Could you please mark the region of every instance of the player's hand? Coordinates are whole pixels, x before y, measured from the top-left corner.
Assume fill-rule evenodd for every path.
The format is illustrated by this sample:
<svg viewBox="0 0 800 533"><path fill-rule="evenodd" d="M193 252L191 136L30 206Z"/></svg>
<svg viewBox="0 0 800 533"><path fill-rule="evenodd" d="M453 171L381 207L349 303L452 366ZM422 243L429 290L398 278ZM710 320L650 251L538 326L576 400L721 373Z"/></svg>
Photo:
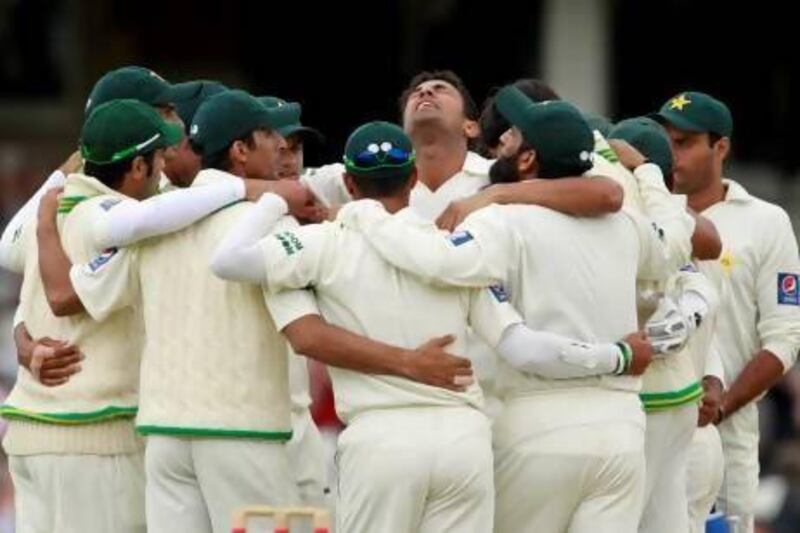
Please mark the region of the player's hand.
<svg viewBox="0 0 800 533"><path fill-rule="evenodd" d="M620 139L609 139L608 142L611 147L618 156L620 161L627 169L632 170L646 163L647 159L635 148L625 141Z"/></svg>
<svg viewBox="0 0 800 533"><path fill-rule="evenodd" d="M63 192L63 187L54 187L46 192L41 199L38 210L38 222L40 227L47 224L55 224L59 205Z"/></svg>
<svg viewBox="0 0 800 533"><path fill-rule="evenodd" d="M18 359L20 364L31 372L36 379L46 386L56 386L66 383L70 377L81 370L80 362L84 357L77 347L64 342L47 337L43 337L34 341L29 351L25 350L18 351Z"/></svg>
<svg viewBox="0 0 800 533"><path fill-rule="evenodd" d="M432 339L411 352L407 358L405 375L410 379L422 383L450 390L462 392L475 381L472 373L471 360L446 353L445 348L455 340L452 334Z"/></svg>
<svg viewBox="0 0 800 533"><path fill-rule="evenodd" d="M653 353L650 341L644 333L640 331L629 335L623 339L630 347L632 351L632 355L631 362L625 374L637 376L643 374L651 362L653 357Z"/></svg>
<svg viewBox="0 0 800 533"><path fill-rule="evenodd" d="M452 232L459 225L472 213L482 208L492 204L494 200L490 187L469 197L459 200L450 203L443 213L436 219L436 225L441 229Z"/></svg>
<svg viewBox="0 0 800 533"><path fill-rule="evenodd" d="M720 407L722 403L723 395L723 386L719 379L713 376L705 376L702 381L704 393L699 409L698 418L698 426L701 427L711 424L717 424L721 418L721 412Z"/></svg>
<svg viewBox="0 0 800 533"><path fill-rule="evenodd" d="M81 168L83 164L83 160L79 150L74 152L63 162L59 168L60 171L66 175L72 174L78 172Z"/></svg>

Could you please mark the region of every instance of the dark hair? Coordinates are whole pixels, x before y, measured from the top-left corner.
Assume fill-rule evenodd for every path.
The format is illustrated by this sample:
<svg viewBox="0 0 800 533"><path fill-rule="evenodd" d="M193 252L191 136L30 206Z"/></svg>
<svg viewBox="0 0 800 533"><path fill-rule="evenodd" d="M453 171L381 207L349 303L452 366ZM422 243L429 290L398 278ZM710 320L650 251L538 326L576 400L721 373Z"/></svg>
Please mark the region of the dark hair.
<svg viewBox="0 0 800 533"><path fill-rule="evenodd" d="M124 175L131 170L135 157L107 164L99 164L88 161L84 163L84 174L97 179L102 183L110 188L117 190L122 184ZM143 157L146 165L148 174L152 172L155 149L151 151L136 155Z"/></svg>
<svg viewBox="0 0 800 533"><path fill-rule="evenodd" d="M456 88L463 100L464 115L471 120L477 120L479 116L477 105L463 81L456 73L450 70L435 70L433 71L423 71L413 77L399 98L399 107L401 115L404 111L409 98L415 89L422 83L433 80L440 80L446 82Z"/></svg>
<svg viewBox="0 0 800 533"><path fill-rule="evenodd" d="M229 156L230 147L237 141L242 141L251 149L255 149L256 143L254 133L259 130L254 130L243 136L233 140L225 148L214 153L206 155L203 151L201 146L190 140L190 144L193 151L201 157L201 165L203 169L212 168L228 172L232 168L232 163Z"/></svg>
<svg viewBox="0 0 800 533"><path fill-rule="evenodd" d="M481 151L486 155L489 149L495 148L499 142L500 137L510 126L509 122L501 115L494 104L494 94L499 88L495 88L492 94L485 100L479 123L481 132L480 141ZM539 79L533 78L523 78L514 82L513 86L520 90L533 101L538 102L562 99L551 86Z"/></svg>
<svg viewBox="0 0 800 533"><path fill-rule="evenodd" d="M365 176L359 176L351 173L350 175L361 193L363 195L368 198L381 198L390 197L396 194L408 184L411 174L380 178Z"/></svg>

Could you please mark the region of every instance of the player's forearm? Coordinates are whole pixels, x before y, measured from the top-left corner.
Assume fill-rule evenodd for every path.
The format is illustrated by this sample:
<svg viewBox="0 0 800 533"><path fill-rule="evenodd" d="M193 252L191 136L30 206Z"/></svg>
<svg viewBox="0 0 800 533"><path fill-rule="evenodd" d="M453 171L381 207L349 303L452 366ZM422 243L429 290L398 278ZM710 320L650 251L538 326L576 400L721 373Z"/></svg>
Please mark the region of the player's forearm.
<svg viewBox="0 0 800 533"><path fill-rule="evenodd" d="M573 177L556 180L537 180L492 185L482 193L490 196L492 203L505 204L530 204L543 206L563 213L578 216L597 216L618 211L623 206L623 188L611 179L599 176L594 178Z"/></svg>
<svg viewBox="0 0 800 533"><path fill-rule="evenodd" d="M224 237L213 254L211 264L212 271L218 276L223 279L235 281L247 281L253 283L266 284L268 275L259 240L272 231L278 222L288 211L287 203L279 196L272 194L266 194L246 212Z"/></svg>
<svg viewBox="0 0 800 533"><path fill-rule="evenodd" d="M607 374L623 374L626 368L624 354L615 343L584 343L559 335L547 332L535 331L522 324L517 324L507 329L497 349L499 354L513 367L523 372L535 374L552 379L561 379L585 377Z"/></svg>
<svg viewBox="0 0 800 533"><path fill-rule="evenodd" d="M783 364L780 359L767 350L762 350L749 362L730 386L723 399L722 406L726 417L743 407L774 386L783 376L784 370Z"/></svg>
<svg viewBox="0 0 800 533"><path fill-rule="evenodd" d="M230 204L245 199L245 181L236 179L216 184L173 191L152 197L142 201L125 200L108 208L104 221L95 230L95 239L97 248L124 247L144 239L177 231Z"/></svg>
<svg viewBox="0 0 800 533"><path fill-rule="evenodd" d="M40 273L48 303L55 316L68 316L84 311L84 307L75 291L69 276L69 272L72 265L62 246L56 225L54 220L47 220L40 218L37 228L38 258Z"/></svg>
<svg viewBox="0 0 800 533"><path fill-rule="evenodd" d="M328 365L369 374L381 374L408 377L407 365L409 351L363 337L327 323L317 315L307 315L285 326L282 333L286 336L295 352L305 355Z"/></svg>

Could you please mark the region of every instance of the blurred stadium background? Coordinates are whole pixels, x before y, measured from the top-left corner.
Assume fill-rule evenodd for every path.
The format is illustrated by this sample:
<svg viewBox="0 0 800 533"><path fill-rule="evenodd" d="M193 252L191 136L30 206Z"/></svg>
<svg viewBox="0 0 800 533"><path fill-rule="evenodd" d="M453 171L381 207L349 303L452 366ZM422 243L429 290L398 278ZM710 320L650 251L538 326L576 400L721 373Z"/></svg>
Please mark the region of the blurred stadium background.
<svg viewBox="0 0 800 533"><path fill-rule="evenodd" d="M492 88L520 77L540 77L580 107L615 120L652 111L675 92L691 88L713 94L727 103L734 113L733 157L726 172L759 196L782 205L791 214L796 230L800 229L800 192L798 146L800 139L800 62L797 58L796 23L784 3L764 1L759 4L684 0L531 0L526 2L454 0L389 0L382 2L242 2L57 0L0 0L0 223L3 227L20 205L75 148L88 90L105 71L125 65L146 65L173 82L207 78L259 94L276 95L303 103L305 123L321 129L328 144L306 152L309 166L337 160L348 131L368 119L397 119L397 98L411 76L424 68L451 68L462 76L479 104ZM795 368L762 403L762 496L760 504L763 532L800 532L800 372ZM0 271L0 382L6 390L13 383L16 367L10 326L20 280ZM0 533L13 531L11 486L3 467L0 495ZM332 421L325 402L319 402L318 417Z"/></svg>

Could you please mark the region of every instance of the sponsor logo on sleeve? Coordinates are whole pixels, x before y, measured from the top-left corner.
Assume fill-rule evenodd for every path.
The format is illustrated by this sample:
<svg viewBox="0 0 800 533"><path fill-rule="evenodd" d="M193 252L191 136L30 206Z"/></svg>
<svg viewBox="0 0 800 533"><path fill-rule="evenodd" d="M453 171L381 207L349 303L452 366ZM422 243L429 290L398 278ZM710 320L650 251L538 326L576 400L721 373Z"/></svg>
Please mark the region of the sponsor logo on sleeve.
<svg viewBox="0 0 800 533"><path fill-rule="evenodd" d="M459 246L473 240L474 238L470 232L466 231L457 231L448 236L448 240L455 246Z"/></svg>
<svg viewBox="0 0 800 533"><path fill-rule="evenodd" d="M113 256L117 254L119 248L113 247L115 248L109 248L105 250L100 254L93 259L86 265L86 269L87 273L93 274L97 272L102 268L110 261Z"/></svg>
<svg viewBox="0 0 800 533"><path fill-rule="evenodd" d="M488 287L489 290L497 301L501 303L509 301L509 297L506 291L502 285L496 284L497 285L492 285Z"/></svg>
<svg viewBox="0 0 800 533"><path fill-rule="evenodd" d="M778 304L800 306L800 292L798 292L798 275L793 273L778 273Z"/></svg>

